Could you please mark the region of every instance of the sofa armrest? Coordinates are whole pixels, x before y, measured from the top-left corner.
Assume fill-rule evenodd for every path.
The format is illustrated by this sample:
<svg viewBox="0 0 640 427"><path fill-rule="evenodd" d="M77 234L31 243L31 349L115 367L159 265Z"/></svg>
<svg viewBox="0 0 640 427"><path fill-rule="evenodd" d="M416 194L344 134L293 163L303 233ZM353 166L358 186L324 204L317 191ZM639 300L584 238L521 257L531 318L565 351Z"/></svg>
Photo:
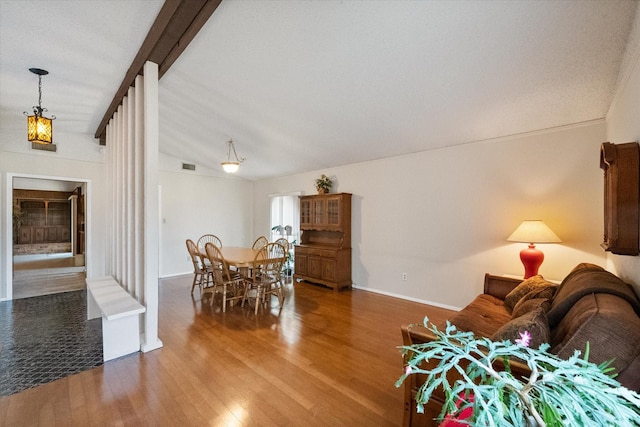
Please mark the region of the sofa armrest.
<svg viewBox="0 0 640 427"><path fill-rule="evenodd" d="M407 377L404 382L404 404L403 427L438 427L436 420L440 413L444 403L442 393L437 398L433 395L431 399L425 406L423 415L417 413L415 397L418 387L424 383L425 379L424 375L415 374ZM437 340L433 332L420 325L402 325L401 330L403 341L403 345L407 346ZM406 354L403 358L403 366L407 365L410 354Z"/></svg>
<svg viewBox="0 0 640 427"><path fill-rule="evenodd" d="M492 275L487 273L485 274L484 287L484 294L488 294L500 299L504 300L507 294L521 283L523 279L510 278L510 277Z"/></svg>

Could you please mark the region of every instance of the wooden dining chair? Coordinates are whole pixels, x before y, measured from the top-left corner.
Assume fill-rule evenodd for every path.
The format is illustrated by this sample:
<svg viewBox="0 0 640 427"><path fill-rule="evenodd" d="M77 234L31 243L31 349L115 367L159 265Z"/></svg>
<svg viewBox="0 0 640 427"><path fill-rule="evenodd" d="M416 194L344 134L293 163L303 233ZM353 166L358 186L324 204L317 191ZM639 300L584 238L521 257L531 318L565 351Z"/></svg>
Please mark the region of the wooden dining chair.
<svg viewBox="0 0 640 427"><path fill-rule="evenodd" d="M261 236L255 240L252 246L253 249L258 250L262 248L268 244L269 243L268 239L264 236Z"/></svg>
<svg viewBox="0 0 640 427"><path fill-rule="evenodd" d="M285 262L283 265L283 273L287 265L286 260L288 259L289 255L290 248L290 244L288 240L283 237L276 239L275 243L281 244L283 246L284 250L285 258Z"/></svg>
<svg viewBox="0 0 640 427"><path fill-rule="evenodd" d="M246 279L246 284L242 304L243 307L245 302L251 298L255 299L255 314L257 314L258 306L262 303L270 303L272 294L277 297L281 308L284 302L284 295L282 287L282 278L281 273L286 257L285 251L283 246L277 243L269 243L265 246L256 254L253 264L254 268L254 273L252 277ZM251 295L251 291L255 292Z"/></svg>
<svg viewBox="0 0 640 427"><path fill-rule="evenodd" d="M199 238L197 242L197 246L202 253L206 252L204 248L206 244L207 243L211 242L212 243L219 248L222 248L222 243L220 239L216 236L212 234L204 234Z"/></svg>
<svg viewBox="0 0 640 427"><path fill-rule="evenodd" d="M212 305L216 294L222 295L222 311L225 312L227 303L236 300L242 300L245 294L244 292L245 284L244 279L237 271L231 271L219 248L209 241L205 245L205 252L211 266L213 277L213 286L204 289L204 295L211 294L210 305Z"/></svg>
<svg viewBox="0 0 640 427"><path fill-rule="evenodd" d="M191 291L192 296L196 285L199 287L201 296L203 293L203 289L213 285L213 277L212 270L206 266L203 260L203 256L199 251L197 246L191 239L187 239L186 242L187 249L192 261L194 269L194 276Z"/></svg>
<svg viewBox="0 0 640 427"><path fill-rule="evenodd" d="M289 242L286 238L282 237L275 240L275 243L277 243L283 246L285 251L285 255L288 253L290 248L288 247L290 246Z"/></svg>

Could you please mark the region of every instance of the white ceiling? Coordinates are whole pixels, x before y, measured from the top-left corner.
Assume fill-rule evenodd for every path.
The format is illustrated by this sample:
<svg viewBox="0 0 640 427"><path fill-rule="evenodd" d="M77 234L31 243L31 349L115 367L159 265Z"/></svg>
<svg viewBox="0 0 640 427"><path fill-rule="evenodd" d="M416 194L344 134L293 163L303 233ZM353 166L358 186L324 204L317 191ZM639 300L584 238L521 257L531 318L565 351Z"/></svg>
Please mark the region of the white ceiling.
<svg viewBox="0 0 640 427"><path fill-rule="evenodd" d="M624 52L638 2L634 0L556 1L296 1L224 0L196 38L160 82L160 151L181 160L217 168L226 155L226 140L234 138L239 156L247 158L237 175L251 180L331 167L604 118L613 99ZM23 127L26 121L21 113L37 103L37 78L26 70L31 67L46 68L51 74L43 79L43 105L56 115L56 132L94 133L163 2L159 1L0 1L0 126ZM46 17L34 24L33 16Z"/></svg>

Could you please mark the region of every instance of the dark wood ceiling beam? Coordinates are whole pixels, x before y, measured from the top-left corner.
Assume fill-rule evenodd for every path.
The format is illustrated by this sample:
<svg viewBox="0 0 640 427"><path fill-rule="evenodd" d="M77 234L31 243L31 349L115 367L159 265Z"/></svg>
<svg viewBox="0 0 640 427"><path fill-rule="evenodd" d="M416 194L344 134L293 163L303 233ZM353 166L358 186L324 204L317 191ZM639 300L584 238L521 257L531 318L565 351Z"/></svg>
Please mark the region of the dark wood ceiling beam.
<svg viewBox="0 0 640 427"><path fill-rule="evenodd" d="M190 26L184 31L179 39L165 57L163 62L159 63L159 79L163 76L195 37L203 26L205 25L209 18L215 11L222 1L223 0L207 0L200 11L193 19Z"/></svg>
<svg viewBox="0 0 640 427"><path fill-rule="evenodd" d="M222 0L166 0L154 22L124 78L95 133L95 137L100 139L100 145L106 145L106 126L127 93L129 87L133 85L137 75L142 73L143 66L146 61L151 61L159 65L159 79L165 74L197 34L217 8Z"/></svg>
<svg viewBox="0 0 640 427"><path fill-rule="evenodd" d="M168 54L179 41L182 35L191 24L206 2L206 0L191 0L181 2L171 17L169 23L148 56L148 60L157 63L158 65L162 64Z"/></svg>

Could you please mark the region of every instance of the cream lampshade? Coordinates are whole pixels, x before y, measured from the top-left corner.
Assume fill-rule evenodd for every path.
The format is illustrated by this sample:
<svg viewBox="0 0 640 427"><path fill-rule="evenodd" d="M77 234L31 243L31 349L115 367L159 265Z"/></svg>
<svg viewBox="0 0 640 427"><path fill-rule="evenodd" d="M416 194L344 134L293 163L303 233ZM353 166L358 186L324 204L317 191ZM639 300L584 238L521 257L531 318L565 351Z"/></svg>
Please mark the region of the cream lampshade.
<svg viewBox="0 0 640 427"><path fill-rule="evenodd" d="M538 274L538 270L544 259L544 253L535 247L535 243L557 243L561 241L555 233L541 220L524 220L508 238L508 241L528 243L528 247L524 249L520 252L520 257L525 269L524 279Z"/></svg>

